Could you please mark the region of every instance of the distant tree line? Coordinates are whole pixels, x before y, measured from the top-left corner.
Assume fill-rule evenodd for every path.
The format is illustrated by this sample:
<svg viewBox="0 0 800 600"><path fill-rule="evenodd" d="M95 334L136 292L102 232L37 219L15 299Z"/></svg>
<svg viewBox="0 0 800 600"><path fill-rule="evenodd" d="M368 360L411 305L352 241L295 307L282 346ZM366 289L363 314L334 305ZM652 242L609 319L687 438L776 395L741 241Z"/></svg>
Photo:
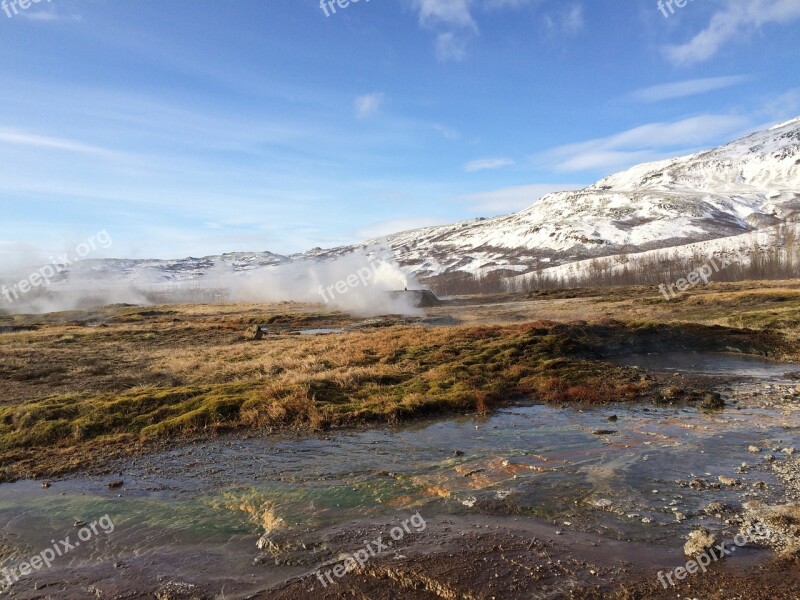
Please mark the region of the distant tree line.
<svg viewBox="0 0 800 600"><path fill-rule="evenodd" d="M706 254L697 249L691 255L679 254L677 250L667 249L642 256L619 255L612 257L591 259L577 274L557 275L540 270L521 276L509 276L509 271L495 271L484 275L459 273L440 276L427 282L439 296L515 292L522 293L537 290L552 290L591 287L605 287L635 285L651 285L656 287L686 278L688 274L713 260L716 267L710 281L730 282L750 280L779 280L800 278L800 241L795 227L782 225L776 228L773 241L768 248L762 248L756 240L747 248L739 252L731 251Z"/></svg>

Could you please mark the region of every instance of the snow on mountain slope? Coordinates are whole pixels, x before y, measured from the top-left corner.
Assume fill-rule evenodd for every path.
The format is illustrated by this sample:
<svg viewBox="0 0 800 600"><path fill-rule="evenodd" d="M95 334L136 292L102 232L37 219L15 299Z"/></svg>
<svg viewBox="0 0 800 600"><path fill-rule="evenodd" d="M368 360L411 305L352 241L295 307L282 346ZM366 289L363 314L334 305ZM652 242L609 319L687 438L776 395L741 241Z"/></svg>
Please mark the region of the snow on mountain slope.
<svg viewBox="0 0 800 600"><path fill-rule="evenodd" d="M86 276L94 280L124 280L131 284L142 285L199 280L216 271L237 272L253 271L291 262L289 258L269 252L257 252L253 253L234 253L198 258L193 257L170 260L148 259L88 259L68 265L55 265L59 273L53 280L57 282L69 275L77 275ZM3 278L12 282L15 278L25 277L29 270L23 269L17 272L2 274Z"/></svg>

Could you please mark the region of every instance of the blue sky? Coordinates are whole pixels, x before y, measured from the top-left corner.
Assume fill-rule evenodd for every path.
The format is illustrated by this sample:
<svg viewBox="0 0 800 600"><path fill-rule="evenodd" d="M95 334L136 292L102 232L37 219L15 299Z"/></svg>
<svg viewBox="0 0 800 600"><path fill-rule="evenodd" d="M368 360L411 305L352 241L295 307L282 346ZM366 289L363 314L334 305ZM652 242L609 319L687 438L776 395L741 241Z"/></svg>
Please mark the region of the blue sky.
<svg viewBox="0 0 800 600"><path fill-rule="evenodd" d="M692 0L666 17L653 0L361 0L326 16L317 0L241 0L199 1L45 0L25 8L8 0L0 19L0 260L65 250L105 228L115 243L101 255L123 257L175 257L261 249L284 253L341 244L412 227L506 213L526 207L547 191L579 186L636 163L703 149L800 114L800 3L796 0Z"/></svg>

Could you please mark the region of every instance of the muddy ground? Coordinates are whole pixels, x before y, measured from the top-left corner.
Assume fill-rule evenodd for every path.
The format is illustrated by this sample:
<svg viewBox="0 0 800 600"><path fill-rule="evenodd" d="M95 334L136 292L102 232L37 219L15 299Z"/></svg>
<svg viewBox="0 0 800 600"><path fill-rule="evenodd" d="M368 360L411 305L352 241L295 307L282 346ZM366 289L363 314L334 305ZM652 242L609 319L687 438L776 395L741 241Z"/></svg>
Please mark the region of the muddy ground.
<svg viewBox="0 0 800 600"><path fill-rule="evenodd" d="M797 599L800 582L799 558L773 559L758 555L722 561L701 577L692 577L667 590L659 583L652 565L657 564L668 570L684 564L687 559L662 547L638 543L611 541L604 538L566 534L556 529L547 530L529 523L475 525L467 520L450 520L434 524L400 551L369 561L367 565L324 586L314 573L255 596L260 599L300 600L311 597L323 599L368 598L375 600L401 598L432 600L437 598L478 600L547 598L592 599L614 598L627 599L667 599L684 598L760 600ZM351 533L350 543L355 545L361 536Z"/></svg>

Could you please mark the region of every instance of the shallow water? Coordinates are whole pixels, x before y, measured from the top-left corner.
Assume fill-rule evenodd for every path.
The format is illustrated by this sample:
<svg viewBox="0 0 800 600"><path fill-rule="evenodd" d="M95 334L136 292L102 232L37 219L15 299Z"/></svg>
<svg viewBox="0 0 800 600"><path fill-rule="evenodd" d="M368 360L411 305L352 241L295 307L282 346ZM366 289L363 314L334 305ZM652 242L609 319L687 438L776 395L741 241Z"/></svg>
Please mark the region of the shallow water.
<svg viewBox="0 0 800 600"><path fill-rule="evenodd" d="M624 366L637 366L647 370L666 372L671 371L696 374L755 378L768 380L783 379L786 373L800 373L800 367L777 362L766 358L730 353L709 353L684 351L680 352L647 353L631 354L610 359L610 362Z"/></svg>
<svg viewBox="0 0 800 600"><path fill-rule="evenodd" d="M760 407L739 403L738 408L708 414L691 407L614 406L585 411L547 406L522 406L498 411L490 417L465 416L398 427L342 432L321 436L284 436L217 439L130 461L120 472L103 477L69 477L44 490L37 481L0 485L0 521L3 525L4 566L24 559L76 530L71 524L111 515L116 531L98 536L59 561L58 567L31 577L46 580L84 564L123 564L125 569L219 582L220 587L253 580L277 582L312 569L345 549L332 547L325 540L333 529L365 520L420 513L426 517L466 514L475 520L504 515L536 516L566 529L591 532L608 538L670 544L701 524L719 528L723 526L700 512L711 501L739 504L746 498L769 498L780 486L767 469L734 474L743 461L756 462L746 447L784 445L796 435L800 411ZM700 373L735 373L775 380L790 367L739 356L669 355L635 357L637 365L667 369L691 368ZM736 476L744 487L702 491L683 486L696 477L714 483L719 475ZM264 559L255 544L264 531L271 532L276 549ZM108 489L107 482L123 478L122 489ZM768 484L765 492L752 487L757 480Z"/></svg>
<svg viewBox="0 0 800 600"><path fill-rule="evenodd" d="M337 333L342 333L344 330L340 328L313 328L309 329L302 329L298 332L302 335L325 335Z"/></svg>

